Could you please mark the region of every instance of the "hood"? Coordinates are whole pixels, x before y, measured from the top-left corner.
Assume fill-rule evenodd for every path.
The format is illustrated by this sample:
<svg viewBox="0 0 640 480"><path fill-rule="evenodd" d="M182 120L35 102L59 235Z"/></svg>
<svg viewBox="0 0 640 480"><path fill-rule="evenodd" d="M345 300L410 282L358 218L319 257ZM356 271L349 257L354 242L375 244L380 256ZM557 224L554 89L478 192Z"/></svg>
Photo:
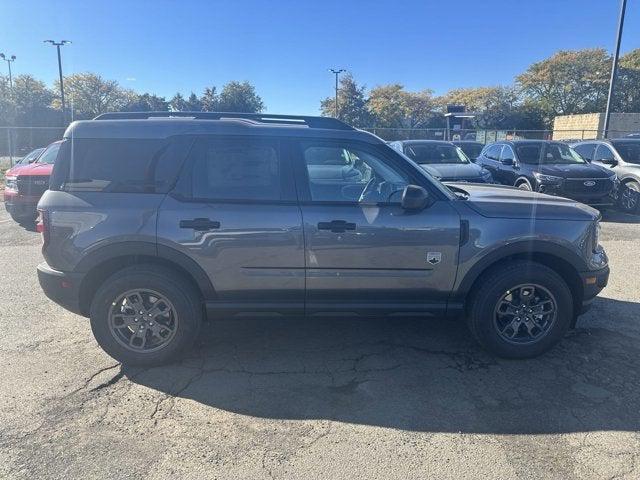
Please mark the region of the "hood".
<svg viewBox="0 0 640 480"><path fill-rule="evenodd" d="M36 162L31 164L23 165L16 165L7 171L6 170L5 176L14 176L18 175L31 176L50 176L53 168L53 164L38 163Z"/></svg>
<svg viewBox="0 0 640 480"><path fill-rule="evenodd" d="M600 215L597 210L573 200L505 186L473 184L460 183L462 184L451 183L450 185L469 194L469 198L464 202L481 215L487 217L510 218L534 218L538 219L592 221L597 219Z"/></svg>
<svg viewBox="0 0 640 480"><path fill-rule="evenodd" d="M445 180L450 179L464 180L465 179L476 179L481 176L483 169L481 166L473 163L464 164L456 163L451 164L420 164L420 166L430 174L436 178Z"/></svg>
<svg viewBox="0 0 640 480"><path fill-rule="evenodd" d="M566 178L605 178L611 176L612 172L601 166L592 164L548 164L544 165L539 165L535 170L543 174Z"/></svg>

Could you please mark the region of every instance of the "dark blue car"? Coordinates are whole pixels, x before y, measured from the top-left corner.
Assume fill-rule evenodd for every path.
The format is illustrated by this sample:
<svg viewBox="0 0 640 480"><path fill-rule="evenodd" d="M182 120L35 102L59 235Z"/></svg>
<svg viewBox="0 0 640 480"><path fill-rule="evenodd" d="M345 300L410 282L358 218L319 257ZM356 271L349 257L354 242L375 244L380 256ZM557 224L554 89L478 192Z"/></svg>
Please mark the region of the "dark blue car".
<svg viewBox="0 0 640 480"><path fill-rule="evenodd" d="M494 183L489 171L471 161L465 154L462 149L450 142L434 140L408 140L404 141L397 141L388 143L391 147L405 155L418 164L435 178L441 181L479 183Z"/></svg>
<svg viewBox="0 0 640 480"><path fill-rule="evenodd" d="M520 140L499 142L486 146L476 160L477 164L490 171L494 179L499 183L533 191L570 198L594 206L606 206L614 204L618 183L615 173L609 169L585 161L579 154L566 144L558 142L537 140Z"/></svg>

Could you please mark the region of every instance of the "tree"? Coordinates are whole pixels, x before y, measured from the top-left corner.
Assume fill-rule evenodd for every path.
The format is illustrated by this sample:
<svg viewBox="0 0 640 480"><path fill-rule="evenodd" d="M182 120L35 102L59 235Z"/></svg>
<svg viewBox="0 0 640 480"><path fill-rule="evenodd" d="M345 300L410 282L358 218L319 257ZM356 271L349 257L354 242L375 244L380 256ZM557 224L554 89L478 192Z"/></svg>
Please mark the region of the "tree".
<svg viewBox="0 0 640 480"><path fill-rule="evenodd" d="M217 107L219 111L230 112L258 113L263 111L265 106L261 98L256 92L255 87L248 82L232 81L223 86L222 90L218 98L218 103Z"/></svg>
<svg viewBox="0 0 640 480"><path fill-rule="evenodd" d="M218 109L217 104L218 106L218 99L215 86L205 88L204 92L200 100L202 108L202 111L208 112L212 112Z"/></svg>
<svg viewBox="0 0 640 480"><path fill-rule="evenodd" d="M362 128L371 126L372 122L372 117L367 107L366 86L359 86L353 78L351 74L345 74L340 80L338 92L338 118L356 127ZM328 97L321 101L321 115L326 116L335 116L335 96Z"/></svg>
<svg viewBox="0 0 640 480"><path fill-rule="evenodd" d="M124 108L125 111L135 112L136 111L168 111L169 107L169 103L162 97L157 96L154 94L145 93L143 94L136 94Z"/></svg>
<svg viewBox="0 0 640 480"><path fill-rule="evenodd" d="M120 111L130 102L134 94L131 90L122 89L116 80L106 80L96 74L86 72L71 75L64 78L65 92L67 107L71 109L75 118L92 118L105 112ZM60 109L61 105L60 98L56 96L53 103L54 107ZM59 93L59 81L55 82L55 91Z"/></svg>
<svg viewBox="0 0 640 480"><path fill-rule="evenodd" d="M545 60L533 64L522 74L517 77L517 81L524 95L537 102L545 113L549 122L556 115L584 113L603 111L606 99L611 60L609 54L603 49L587 49L578 51L560 51Z"/></svg>
<svg viewBox="0 0 640 480"><path fill-rule="evenodd" d="M201 101L195 93L191 92L191 93L186 102L186 111L191 111L193 112L202 111L202 103Z"/></svg>
<svg viewBox="0 0 640 480"><path fill-rule="evenodd" d="M424 90L420 92L407 92L401 84L391 84L377 87L371 90L368 103L369 109L375 120L376 126L384 128L407 128L412 129L428 127L434 120L437 115L435 109L436 105L431 90Z"/></svg>
<svg viewBox="0 0 640 480"><path fill-rule="evenodd" d="M619 68L618 66L616 87L613 100L613 110L621 112L640 112L640 49L636 49L619 58Z"/></svg>
<svg viewBox="0 0 640 480"><path fill-rule="evenodd" d="M187 103L184 98L180 93L176 93L173 98L169 101L169 106L171 111L186 111L188 110L187 105Z"/></svg>

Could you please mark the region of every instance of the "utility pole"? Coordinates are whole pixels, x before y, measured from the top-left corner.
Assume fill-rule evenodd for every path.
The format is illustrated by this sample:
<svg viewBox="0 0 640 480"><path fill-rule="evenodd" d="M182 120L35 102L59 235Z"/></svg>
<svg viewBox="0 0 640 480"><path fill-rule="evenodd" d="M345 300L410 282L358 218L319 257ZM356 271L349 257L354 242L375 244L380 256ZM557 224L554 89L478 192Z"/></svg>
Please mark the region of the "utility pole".
<svg viewBox="0 0 640 480"><path fill-rule="evenodd" d="M3 53L0 53L0 59L6 61L8 66L9 76L10 92L13 96L12 72L11 67L11 63L15 61L16 57L15 55L7 56ZM11 168L13 165L13 152L12 139L13 133L10 127L7 130L7 142L10 164Z"/></svg>
<svg viewBox="0 0 640 480"><path fill-rule="evenodd" d="M605 115L603 138L607 139L609 127L611 109L611 105L613 100L618 63L619 54L623 29L626 6L626 0L621 0L616 39L616 47L614 53L608 94Z"/></svg>
<svg viewBox="0 0 640 480"><path fill-rule="evenodd" d="M57 52L58 65L59 75L60 89L61 97L62 111L63 125L66 120L66 108L64 90L62 69L61 54L60 47L72 42L67 40L62 40L57 42L53 40L45 40L44 43L49 43L52 45L56 46Z"/></svg>
<svg viewBox="0 0 640 480"><path fill-rule="evenodd" d="M11 63L15 61L16 57L15 55L7 56L3 53L0 53L0 59L1 59L7 62L9 73L9 78L10 86L11 90L13 88L12 83L12 76Z"/></svg>
<svg viewBox="0 0 640 480"><path fill-rule="evenodd" d="M343 69L329 69L329 71L335 75L335 118L339 118L338 92L339 86L338 87L339 79L339 74L344 72L347 70Z"/></svg>

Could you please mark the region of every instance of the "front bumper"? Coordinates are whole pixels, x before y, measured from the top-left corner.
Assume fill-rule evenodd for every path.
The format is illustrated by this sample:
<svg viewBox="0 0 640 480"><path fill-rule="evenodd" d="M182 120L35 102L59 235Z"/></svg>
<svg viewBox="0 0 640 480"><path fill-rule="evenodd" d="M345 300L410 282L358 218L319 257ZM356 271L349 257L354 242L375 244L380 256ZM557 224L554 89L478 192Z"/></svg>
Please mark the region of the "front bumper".
<svg viewBox="0 0 640 480"><path fill-rule="evenodd" d="M581 307L578 313L579 314L585 313L590 307L595 298L607 285L610 272L609 267L607 266L598 270L584 272L580 272L583 290L583 298Z"/></svg>
<svg viewBox="0 0 640 480"><path fill-rule="evenodd" d="M21 195L19 193L9 190L5 190L4 195L4 200L5 208L13 217L30 217L36 215L38 200L39 202L40 197Z"/></svg>
<svg viewBox="0 0 640 480"><path fill-rule="evenodd" d="M592 206L613 206L616 202L616 192L615 188L607 192L585 194L565 191L561 185L543 184L545 183L536 185L536 191L549 195L559 196Z"/></svg>
<svg viewBox="0 0 640 480"><path fill-rule="evenodd" d="M53 301L71 312L82 315L87 315L81 311L80 296L80 287L84 274L61 272L53 269L46 263L41 263L37 268L38 279L41 287L46 296Z"/></svg>

